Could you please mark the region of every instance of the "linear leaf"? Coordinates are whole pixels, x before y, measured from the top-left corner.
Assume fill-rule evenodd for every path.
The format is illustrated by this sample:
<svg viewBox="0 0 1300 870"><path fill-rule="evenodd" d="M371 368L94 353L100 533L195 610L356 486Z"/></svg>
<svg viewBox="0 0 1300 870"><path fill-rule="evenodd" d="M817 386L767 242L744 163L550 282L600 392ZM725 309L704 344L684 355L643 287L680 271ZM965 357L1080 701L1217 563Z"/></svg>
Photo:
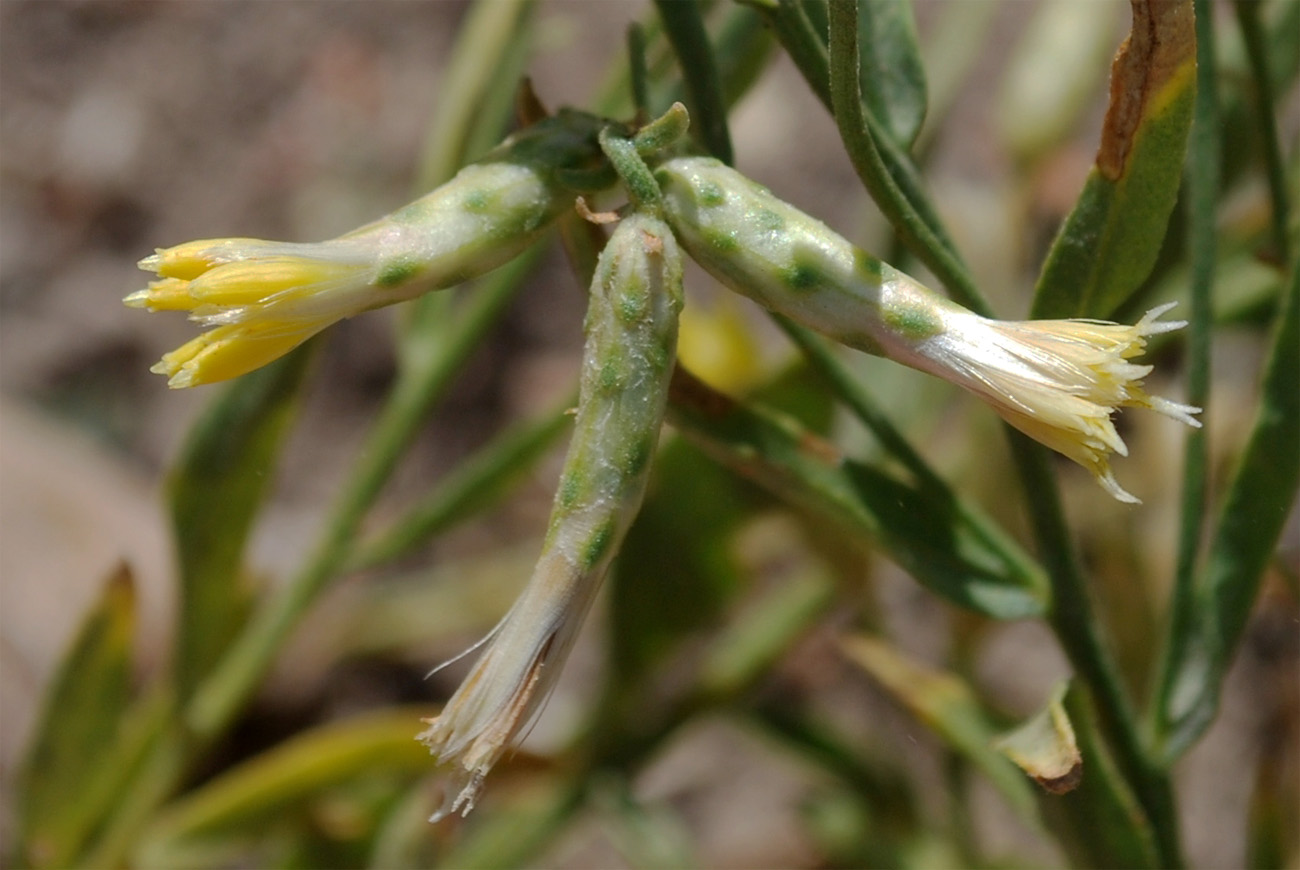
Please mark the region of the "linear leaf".
<svg viewBox="0 0 1300 870"><path fill-rule="evenodd" d="M1238 645L1257 594L1261 578L1276 545L1300 484L1300 391L1296 387L1296 374L1300 369L1300 268L1293 269L1264 376L1261 403L1248 441L1222 507L1205 566L1195 579L1193 617L1171 641L1171 664L1166 670L1159 702L1158 721L1167 760L1178 757L1206 729L1217 711L1221 684Z"/></svg>
<svg viewBox="0 0 1300 870"><path fill-rule="evenodd" d="M88 615L62 663L46 697L44 710L35 726L34 739L22 766L17 793L22 863L35 867L67 865L95 819L82 812L88 772L99 768L106 747L112 747L130 700L131 651L136 622L134 585L129 570L123 565L108 581L97 604Z"/></svg>
<svg viewBox="0 0 1300 870"><path fill-rule="evenodd" d="M1075 207L1058 233L1038 281L1032 315L1037 318L1110 316L1140 285L1154 265L1178 191L1193 105L1196 61L1192 0L1132 0L1133 29L1112 64L1110 101L1097 158Z"/></svg>
<svg viewBox="0 0 1300 870"><path fill-rule="evenodd" d="M910 0L863 0L859 7L860 80L863 99L871 113L877 117L900 145L910 148L920 131L927 112L927 84Z"/></svg>
<svg viewBox="0 0 1300 870"><path fill-rule="evenodd" d="M1017 811L1026 819L1037 820L1033 793L1028 782L1012 763L991 746L997 733L970 686L956 675L936 669L905 656L885 641L866 635L853 635L841 640L841 648L847 658L876 680L899 702L943 741L982 771Z"/></svg>
<svg viewBox="0 0 1300 870"><path fill-rule="evenodd" d="M729 165L734 161L727 121L722 80L702 18L699 0L656 0L656 7L664 23L664 30L677 56L682 71L694 129L708 152Z"/></svg>
<svg viewBox="0 0 1300 870"><path fill-rule="evenodd" d="M1005 558L980 531L972 528L952 501L934 488L913 485L846 458L834 446L785 417L738 405L678 371L668 418L716 460L786 500L853 533L877 541L895 561L930 590L958 604L997 619L1023 618L1044 612L1043 578L1023 569L1028 560Z"/></svg>
<svg viewBox="0 0 1300 870"><path fill-rule="evenodd" d="M469 519L495 504L521 477L541 460L563 432L572 427L568 411L576 402L571 397L562 408L512 426L449 473L416 506L375 539L360 547L349 563L349 569L369 568L405 555L447 529Z"/></svg>
<svg viewBox="0 0 1300 870"><path fill-rule="evenodd" d="M247 613L249 593L240 580L244 546L272 476L275 461L296 409L296 401L311 352L308 346L229 385L196 425L167 484L179 564L181 602L176 641L175 673L179 697L187 698L224 650Z"/></svg>
<svg viewBox="0 0 1300 870"><path fill-rule="evenodd" d="M430 768L427 752L412 738L418 728L420 715L428 710L398 709L360 716L322 726L295 737L220 775L167 809L141 836L138 855L140 865L151 867L177 866L174 857L203 839L256 832L288 808L311 799L327 788L386 770L417 776Z"/></svg>

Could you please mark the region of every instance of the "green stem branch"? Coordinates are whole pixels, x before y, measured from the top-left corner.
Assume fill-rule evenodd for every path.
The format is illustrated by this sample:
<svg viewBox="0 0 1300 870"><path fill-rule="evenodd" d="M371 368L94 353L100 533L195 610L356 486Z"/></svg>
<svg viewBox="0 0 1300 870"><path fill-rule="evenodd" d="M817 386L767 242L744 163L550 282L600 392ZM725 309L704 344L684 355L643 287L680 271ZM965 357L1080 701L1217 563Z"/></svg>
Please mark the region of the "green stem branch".
<svg viewBox="0 0 1300 870"><path fill-rule="evenodd" d="M1268 59L1268 42L1260 19L1261 3L1256 0L1235 0L1234 6L1246 49L1256 93L1256 117L1260 126L1260 134L1269 191L1272 202L1271 226L1278 264L1289 265L1291 261L1290 247L1287 229L1289 220L1289 199L1285 167L1280 148L1275 110L1275 95ZM1198 5L1198 41L1200 38L1200 14Z"/></svg>
<svg viewBox="0 0 1300 870"><path fill-rule="evenodd" d="M1215 275L1217 238L1216 213L1219 183L1220 137L1212 8L1211 0L1195 0L1197 41L1197 87L1193 126L1188 146L1188 172L1184 183L1189 204L1189 240L1191 308L1187 342L1188 370L1187 379L1188 403L1204 409L1208 406L1210 373L1210 335L1213 318L1211 294ZM1152 714L1166 703L1175 662L1181 659L1196 617L1195 575L1202 538L1207 497L1207 437L1205 427L1188 434L1185 454L1177 562L1167 621L1167 635L1162 646Z"/></svg>
<svg viewBox="0 0 1300 870"><path fill-rule="evenodd" d="M1138 799L1153 828L1162 867L1182 867L1172 790L1165 771L1151 762L1139 735L1136 718L1114 663L1102 639L1097 618L1086 591L1086 585L1075 554L1053 474L1044 451L1024 435L1013 431L1010 437L1013 456L1025 486L1033 532L1051 583L1053 604L1049 622L1075 672L1089 690L1098 713L1099 723L1126 781Z"/></svg>

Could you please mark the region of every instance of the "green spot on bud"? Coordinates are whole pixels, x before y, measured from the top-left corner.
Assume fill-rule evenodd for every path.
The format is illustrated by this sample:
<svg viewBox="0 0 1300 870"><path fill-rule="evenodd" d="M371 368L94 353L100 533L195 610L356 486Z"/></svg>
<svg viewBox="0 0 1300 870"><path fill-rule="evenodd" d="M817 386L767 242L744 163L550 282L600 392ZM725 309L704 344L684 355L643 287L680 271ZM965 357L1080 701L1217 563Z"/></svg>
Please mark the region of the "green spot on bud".
<svg viewBox="0 0 1300 870"><path fill-rule="evenodd" d="M767 231L779 231L784 229L786 224L784 217L774 211L767 209L759 209L756 215L756 222L761 229Z"/></svg>
<svg viewBox="0 0 1300 870"><path fill-rule="evenodd" d="M805 292L815 289L824 281L824 277L819 267L807 261L796 259L795 263L785 273L784 278L787 285L793 292Z"/></svg>
<svg viewBox="0 0 1300 870"><path fill-rule="evenodd" d="M484 213L489 209L491 202L491 198L487 192L480 189L467 192L462 203L466 211L473 213Z"/></svg>
<svg viewBox="0 0 1300 870"><path fill-rule="evenodd" d="M865 332L855 332L836 337L844 344L870 354L877 355L882 355L883 348L875 337Z"/></svg>
<svg viewBox="0 0 1300 870"><path fill-rule="evenodd" d="M504 242L528 236L538 228L544 221L540 216L527 210L510 213L493 215L488 225L488 236L494 241Z"/></svg>
<svg viewBox="0 0 1300 870"><path fill-rule="evenodd" d="M880 284L882 280L881 262L861 249L854 247L854 267L856 276L861 280L874 286Z"/></svg>
<svg viewBox="0 0 1300 870"><path fill-rule="evenodd" d="M384 265L381 269L375 281L376 285L382 288L389 288L397 286L415 277L421 270L420 264L410 259L398 259Z"/></svg>
<svg viewBox="0 0 1300 870"><path fill-rule="evenodd" d="M702 181L696 185L696 190L699 202L703 205L710 207L715 207L723 205L726 201L726 194L723 188L715 182L707 181Z"/></svg>
<svg viewBox="0 0 1300 870"><path fill-rule="evenodd" d="M739 250L740 246L733 234L729 232L709 228L702 231L705 242L714 250L720 253L733 253Z"/></svg>
<svg viewBox="0 0 1300 870"><path fill-rule="evenodd" d="M654 433L647 437L639 439L631 445L627 452L624 472L628 478L634 478L640 475L645 469L650 459L654 443Z"/></svg>
<svg viewBox="0 0 1300 870"><path fill-rule="evenodd" d="M622 360L618 358L613 358L604 362L601 366L599 374L599 387L604 392L613 392L620 389L623 379L623 369Z"/></svg>
<svg viewBox="0 0 1300 870"><path fill-rule="evenodd" d="M557 504L565 510L571 509L577 502L583 487L582 475L576 471L571 471L562 478L557 495Z"/></svg>
<svg viewBox="0 0 1300 870"><path fill-rule="evenodd" d="M672 360L672 353L666 348L661 345L657 344L649 348L647 352L647 357L651 366L656 373L662 373L669 365Z"/></svg>
<svg viewBox="0 0 1300 870"><path fill-rule="evenodd" d="M601 526L595 531L585 547L582 558L583 558L584 568L589 569L596 565L604 555L613 541L615 530L615 521L611 519Z"/></svg>
<svg viewBox="0 0 1300 870"><path fill-rule="evenodd" d="M620 318L625 324L630 325L640 322L646 315L649 298L643 287L637 286L626 290L619 299L617 308Z"/></svg>
<svg viewBox="0 0 1300 870"><path fill-rule="evenodd" d="M882 310L882 319L888 327L909 341L918 341L936 334L942 330L942 323L932 310L912 304L903 303L890 306Z"/></svg>

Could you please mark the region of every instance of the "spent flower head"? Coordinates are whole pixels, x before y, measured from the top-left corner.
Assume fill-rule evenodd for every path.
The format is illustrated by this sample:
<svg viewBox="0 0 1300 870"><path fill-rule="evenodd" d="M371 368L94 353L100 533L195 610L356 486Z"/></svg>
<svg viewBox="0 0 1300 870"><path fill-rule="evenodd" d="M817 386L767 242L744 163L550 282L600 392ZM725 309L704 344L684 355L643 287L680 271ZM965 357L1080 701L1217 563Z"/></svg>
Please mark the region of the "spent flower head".
<svg viewBox="0 0 1300 870"><path fill-rule="evenodd" d="M677 317L682 304L682 259L671 231L659 218L639 213L623 219L599 257L590 293L579 400L573 433L540 559L523 593L490 636L486 648L442 712L419 737L451 772L451 787L435 820L455 811L469 812L485 776L539 711L551 689L609 565L641 503L664 412L677 338Z"/></svg>
<svg viewBox="0 0 1300 870"><path fill-rule="evenodd" d="M1088 469L1105 490L1121 502L1136 503L1140 501L1117 483L1109 466L1111 453L1127 456L1128 450L1111 417L1122 407L1146 407L1193 427L1202 425L1193 415L1201 409L1148 394L1141 383L1154 367L1128 361L1144 351L1146 337L1182 328L1186 322L1158 320L1174 303L1152 309L1134 325L1080 319L1060 320L998 321L962 311L944 310L941 315L945 328L911 346L911 364L945 378L980 396L1009 424Z"/></svg>
<svg viewBox="0 0 1300 870"><path fill-rule="evenodd" d="M819 221L784 202L734 170L711 158L683 157L664 162L656 171L664 196L664 214L691 257L724 284L767 307L847 345L900 362L957 384L986 400L1009 424L1087 468L1107 491L1122 502L1138 501L1117 484L1109 467L1109 455L1128 453L1110 418L1119 407L1148 407L1194 427L1199 409L1146 394L1141 381L1153 368L1128 361L1143 352L1146 337L1185 325L1156 319L1171 306L1158 307L1132 326L1089 320L997 321L970 312L858 248Z"/></svg>

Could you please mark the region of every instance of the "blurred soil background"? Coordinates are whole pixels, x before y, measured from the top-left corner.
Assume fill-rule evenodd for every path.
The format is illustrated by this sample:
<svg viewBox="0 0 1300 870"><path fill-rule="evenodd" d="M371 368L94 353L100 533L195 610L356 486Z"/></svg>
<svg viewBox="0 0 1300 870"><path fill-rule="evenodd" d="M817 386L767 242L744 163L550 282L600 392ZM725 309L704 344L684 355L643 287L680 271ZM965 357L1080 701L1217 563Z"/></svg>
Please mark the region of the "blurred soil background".
<svg viewBox="0 0 1300 870"><path fill-rule="evenodd" d="M171 392L148 366L196 332L181 316L128 310L119 300L147 280L134 263L157 247L205 237L246 236L307 241L331 237L408 201L463 2L93 2L5 0L0 5L0 773L7 828L12 778L46 685L84 610L118 563L129 562L142 589L146 640L141 668L162 666L172 597L168 530L160 499L165 471L213 388ZM980 279L1008 315L1023 314L1033 262L1088 171L1103 106L1105 58L1085 121L1026 193L1007 194L1012 159L991 133L992 99L1008 46L1024 28L1023 2L999 10L986 53L965 83L948 87L951 111L932 145L930 181ZM553 405L571 388L580 347L583 294L557 255L518 301L431 420L384 503L402 505L507 422ZM269 581L296 567L392 376L391 312L377 312L334 327L252 550L253 567ZM644 789L688 807L701 857L710 866L803 865L813 857L794 820L808 774L726 723L709 721L683 735L646 777ZM1200 866L1239 866L1252 772L1284 719L1295 716L1297 631L1284 603L1254 629L1227 690L1223 720L1184 766L1185 837ZM827 116L783 58L736 110L734 132L739 168L852 237L880 234L880 219L868 207ZM645 3L556 0L539 9L534 86L547 105L585 105L621 49L625 23L647 13ZM416 669L323 673L306 641L284 661L254 716L272 724L248 740L264 744L302 720L404 700L432 700ZM1044 629L1022 624L1003 629L982 664L986 687L1009 709L1028 714L1066 669ZM413 571L470 553L530 545L545 522L554 461L505 509L439 543ZM916 764L934 766L934 741L832 660L829 631L784 676L863 697L864 714L920 746ZM907 649L940 661L949 612L904 579L886 577L884 596ZM1120 468L1145 497L1162 469L1176 479L1176 447L1137 447L1157 469ZM581 832L554 857L571 866L607 866L618 855ZM1154 547L1156 564L1169 556L1174 494L1147 500L1164 538ZM993 811L989 838L1023 848L1025 836ZM592 675L600 662L577 659L570 670ZM923 34L939 3L919 7ZM1115 34L1127 23L1118 6Z"/></svg>

